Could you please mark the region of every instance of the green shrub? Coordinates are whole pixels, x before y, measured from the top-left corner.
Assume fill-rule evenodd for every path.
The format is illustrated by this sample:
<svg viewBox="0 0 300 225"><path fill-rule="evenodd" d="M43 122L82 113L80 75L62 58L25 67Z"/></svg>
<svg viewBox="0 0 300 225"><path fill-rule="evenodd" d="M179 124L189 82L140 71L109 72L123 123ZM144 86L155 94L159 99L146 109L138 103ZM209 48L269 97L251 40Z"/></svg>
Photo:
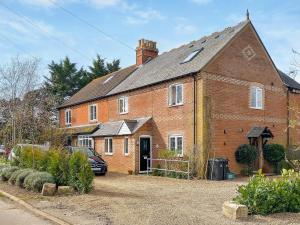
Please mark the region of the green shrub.
<svg viewBox="0 0 300 225"><path fill-rule="evenodd" d="M10 184L14 185L16 181L18 175L24 171L25 170L20 169L15 171L11 174L11 175L8 181Z"/></svg>
<svg viewBox="0 0 300 225"><path fill-rule="evenodd" d="M24 181L24 187L28 190L37 192L41 192L41 191L43 187L44 183L55 183L55 179L54 178L50 173L46 172L33 172L26 177Z"/></svg>
<svg viewBox="0 0 300 225"><path fill-rule="evenodd" d="M31 173L36 172L32 169L23 169L21 173L17 175L19 176L16 177L15 185L17 185L21 187L24 187L24 182L25 178L31 174Z"/></svg>
<svg viewBox="0 0 300 225"><path fill-rule="evenodd" d="M24 146L20 152L19 161L19 166L25 168L30 168L35 169L41 171L46 171L48 162L48 151L41 150L40 148L32 146Z"/></svg>
<svg viewBox="0 0 300 225"><path fill-rule="evenodd" d="M49 156L47 170L50 174L52 174L55 179L56 184L59 185L67 185L68 183L68 179L69 167L68 163L69 159L69 153L62 149L56 149L58 150L54 150L50 151Z"/></svg>
<svg viewBox="0 0 300 225"><path fill-rule="evenodd" d="M81 193L87 193L92 190L92 183L94 176L93 171L92 173L91 167L86 155L82 152L76 151L71 156L69 162L69 184L75 188L75 189Z"/></svg>
<svg viewBox="0 0 300 225"><path fill-rule="evenodd" d="M172 159L177 158L177 154L176 152L171 150L166 149L164 150L160 150L158 153L158 158L161 159Z"/></svg>
<svg viewBox="0 0 300 225"><path fill-rule="evenodd" d="M256 176L252 177L247 185L243 185L238 187L238 196L234 198L237 203L247 205L249 210L249 213L254 214L260 214L264 215L273 213L286 212L300 212L300 174L291 170L286 170L284 169L280 178L272 179L267 178L260 173Z"/></svg>
<svg viewBox="0 0 300 225"><path fill-rule="evenodd" d="M245 167L247 168L243 168L241 171L241 175L244 176L252 176L253 174L253 168L251 167Z"/></svg>
<svg viewBox="0 0 300 225"><path fill-rule="evenodd" d="M6 181L9 180L13 172L16 172L14 171L19 170L19 167L13 166L10 166L2 168L0 174L0 178L2 181Z"/></svg>
<svg viewBox="0 0 300 225"><path fill-rule="evenodd" d="M251 166L253 162L257 159L257 151L255 147L251 145L247 144L242 144L244 145L240 145L235 153L236 160L238 163L245 164L249 166Z"/></svg>
<svg viewBox="0 0 300 225"><path fill-rule="evenodd" d="M278 163L284 159L285 157L285 150L283 146L278 144L267 144L269 145L265 145L263 151L264 159L266 159L274 168L274 172L276 173L280 173L279 166L278 168Z"/></svg>

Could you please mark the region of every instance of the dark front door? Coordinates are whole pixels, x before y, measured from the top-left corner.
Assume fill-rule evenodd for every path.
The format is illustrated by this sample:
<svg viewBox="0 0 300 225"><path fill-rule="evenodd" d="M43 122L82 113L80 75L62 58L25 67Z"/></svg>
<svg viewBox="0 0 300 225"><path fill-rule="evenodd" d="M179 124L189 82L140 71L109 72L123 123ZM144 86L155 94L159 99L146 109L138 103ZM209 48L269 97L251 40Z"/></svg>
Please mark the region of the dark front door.
<svg viewBox="0 0 300 225"><path fill-rule="evenodd" d="M140 171L147 171L147 158L150 158L150 152L151 148L150 144L150 137L141 137L140 140Z"/></svg>

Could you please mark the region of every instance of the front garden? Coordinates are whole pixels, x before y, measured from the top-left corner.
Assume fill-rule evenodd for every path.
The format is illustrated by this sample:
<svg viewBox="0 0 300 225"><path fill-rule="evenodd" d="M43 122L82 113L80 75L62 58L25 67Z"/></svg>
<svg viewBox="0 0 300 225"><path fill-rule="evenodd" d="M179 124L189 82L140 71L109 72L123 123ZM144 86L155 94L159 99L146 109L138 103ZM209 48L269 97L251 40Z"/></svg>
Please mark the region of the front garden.
<svg viewBox="0 0 300 225"><path fill-rule="evenodd" d="M91 192L94 175L89 164L87 156L83 153L78 151L71 154L68 153L65 149L53 148L48 151L43 150L36 147L22 147L16 150L16 155L10 163L1 164L0 169L0 181L7 181L10 185L15 185L30 191L41 192L44 184L49 183L55 184L57 187L62 186L70 186L80 193L86 193Z"/></svg>

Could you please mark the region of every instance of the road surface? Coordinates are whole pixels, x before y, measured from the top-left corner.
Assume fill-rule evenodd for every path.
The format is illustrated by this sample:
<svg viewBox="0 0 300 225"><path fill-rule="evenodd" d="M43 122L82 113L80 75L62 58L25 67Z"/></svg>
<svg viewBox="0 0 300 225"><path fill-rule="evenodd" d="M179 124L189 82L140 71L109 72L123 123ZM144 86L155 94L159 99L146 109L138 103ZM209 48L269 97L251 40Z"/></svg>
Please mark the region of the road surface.
<svg viewBox="0 0 300 225"><path fill-rule="evenodd" d="M35 215L23 208L19 205L3 197L0 197L0 224L3 225L53 225L53 224L46 220L42 218Z"/></svg>

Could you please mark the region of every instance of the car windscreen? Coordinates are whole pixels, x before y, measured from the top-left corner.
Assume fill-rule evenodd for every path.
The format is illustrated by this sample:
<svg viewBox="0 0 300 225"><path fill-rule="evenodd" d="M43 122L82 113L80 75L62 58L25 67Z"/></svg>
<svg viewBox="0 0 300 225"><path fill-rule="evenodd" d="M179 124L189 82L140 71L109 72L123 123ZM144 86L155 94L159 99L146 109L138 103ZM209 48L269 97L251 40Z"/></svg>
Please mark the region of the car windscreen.
<svg viewBox="0 0 300 225"><path fill-rule="evenodd" d="M88 148L83 148L77 147L72 150L74 151L79 151L84 153L87 154L88 157L94 157L95 155L93 151Z"/></svg>

